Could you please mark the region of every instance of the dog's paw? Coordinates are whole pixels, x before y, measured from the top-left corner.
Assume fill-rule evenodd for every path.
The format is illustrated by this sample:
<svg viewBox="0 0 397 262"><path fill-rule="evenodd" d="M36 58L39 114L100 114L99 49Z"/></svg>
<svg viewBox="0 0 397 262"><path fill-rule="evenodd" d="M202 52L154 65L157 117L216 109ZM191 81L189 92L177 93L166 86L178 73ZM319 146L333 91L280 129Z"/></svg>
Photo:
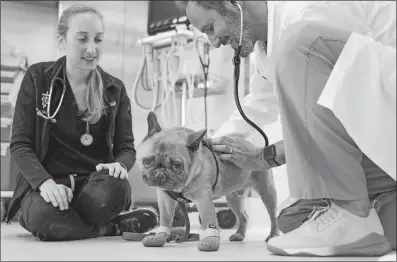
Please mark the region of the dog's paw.
<svg viewBox="0 0 397 262"><path fill-rule="evenodd" d="M199 241L198 248L201 251L216 251L219 249L220 245L220 237L218 236L209 236Z"/></svg>
<svg viewBox="0 0 397 262"><path fill-rule="evenodd" d="M163 233L159 234L158 234L150 236L145 237L142 241L143 245L146 247L160 247L164 246L167 240L167 235Z"/></svg>
<svg viewBox="0 0 397 262"><path fill-rule="evenodd" d="M277 232L273 233L271 231L270 235L265 239L266 244L271 238L281 235L279 234L281 233Z"/></svg>
<svg viewBox="0 0 397 262"><path fill-rule="evenodd" d="M232 235L229 237L230 242L231 241L243 241L245 239L245 235L244 235L241 233L236 233Z"/></svg>

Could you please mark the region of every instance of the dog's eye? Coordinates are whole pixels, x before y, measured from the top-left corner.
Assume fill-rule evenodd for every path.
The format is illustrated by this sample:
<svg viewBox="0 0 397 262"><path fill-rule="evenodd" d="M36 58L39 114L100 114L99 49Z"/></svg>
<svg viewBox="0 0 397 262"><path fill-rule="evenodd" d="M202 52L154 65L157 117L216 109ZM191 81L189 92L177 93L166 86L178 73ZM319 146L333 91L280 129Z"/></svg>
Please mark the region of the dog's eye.
<svg viewBox="0 0 397 262"><path fill-rule="evenodd" d="M142 162L144 166L148 167L152 165L154 161L154 158L152 157L148 158L146 158L142 159Z"/></svg>
<svg viewBox="0 0 397 262"><path fill-rule="evenodd" d="M182 167L182 163L178 162L174 162L172 165L172 168L176 171L180 171Z"/></svg>

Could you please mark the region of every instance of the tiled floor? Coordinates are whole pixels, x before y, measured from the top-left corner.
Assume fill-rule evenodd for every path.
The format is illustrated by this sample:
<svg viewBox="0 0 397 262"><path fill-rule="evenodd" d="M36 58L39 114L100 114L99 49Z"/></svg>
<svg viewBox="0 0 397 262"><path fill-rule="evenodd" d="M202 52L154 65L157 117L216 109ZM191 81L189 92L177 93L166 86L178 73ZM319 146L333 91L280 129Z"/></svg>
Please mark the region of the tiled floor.
<svg viewBox="0 0 397 262"><path fill-rule="evenodd" d="M234 231L228 230L222 231L222 241L220 251L207 253L198 251L196 247L197 242L183 243L184 244L168 243L164 248L146 248L139 242L130 242L117 237L100 238L87 240L64 242L39 242L15 222L11 225L1 224L1 261L76 261L74 260L86 261L195 261L199 260L204 261L263 261L267 260L278 261L290 260L311 261L335 261L336 258L316 258L282 257L271 255L266 249L265 243L263 241L269 230L256 228L249 231L247 238L244 242L238 243L232 243L227 240L229 235ZM362 258L358 257L350 258L337 258L338 260L363 261L396 261L396 253L394 252L384 257L378 258ZM197 232L197 225L193 225L192 231ZM194 217L190 221L196 221Z"/></svg>

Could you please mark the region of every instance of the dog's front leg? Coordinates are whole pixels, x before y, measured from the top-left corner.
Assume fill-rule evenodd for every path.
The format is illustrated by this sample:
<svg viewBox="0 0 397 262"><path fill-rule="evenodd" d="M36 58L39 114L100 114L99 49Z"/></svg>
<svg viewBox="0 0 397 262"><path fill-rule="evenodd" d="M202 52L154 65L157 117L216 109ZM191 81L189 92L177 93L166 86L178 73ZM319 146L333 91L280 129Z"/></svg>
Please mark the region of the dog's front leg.
<svg viewBox="0 0 397 262"><path fill-rule="evenodd" d="M143 242L144 246L151 247L162 247L166 243L167 239L170 235L175 212L176 204L177 202L169 197L162 189L157 189L157 195L160 214L160 226L156 230L156 234L153 236L148 236L144 238L142 242Z"/></svg>
<svg viewBox="0 0 397 262"><path fill-rule="evenodd" d="M204 232L201 234L199 243L197 248L201 251L218 251L220 244L220 233L218 225L216 216L215 207L212 200L208 197L203 197L205 198L200 198L194 201L197 207L201 220L202 224L201 228Z"/></svg>

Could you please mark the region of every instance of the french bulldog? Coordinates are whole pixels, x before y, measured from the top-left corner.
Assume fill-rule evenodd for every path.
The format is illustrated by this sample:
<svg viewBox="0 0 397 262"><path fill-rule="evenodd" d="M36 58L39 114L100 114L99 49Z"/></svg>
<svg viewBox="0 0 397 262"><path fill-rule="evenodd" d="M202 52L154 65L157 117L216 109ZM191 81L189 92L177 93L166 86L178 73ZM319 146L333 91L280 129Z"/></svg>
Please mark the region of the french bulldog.
<svg viewBox="0 0 397 262"><path fill-rule="evenodd" d="M218 158L218 154L211 150L210 138L205 138L206 130L195 131L182 127L176 127L165 129L161 128L154 113L150 112L147 117L148 127L148 132L146 136L137 148L137 164L142 174L143 181L150 187L156 187L160 214L160 223L155 235L146 237L143 241L145 246L163 246L170 234L177 202L166 194L164 190L180 193L187 199L192 201L197 207L201 220L201 228L202 232L198 246L199 251L217 251L220 246L220 233L213 201L225 196L229 207L236 216L239 223L237 230L228 240L233 241L243 241L246 235L248 217L244 207L244 202L249 188L253 188L260 196L267 209L271 223L271 230L267 240L279 234L276 221L276 212L277 196L271 170L258 172L242 169L228 161L222 161ZM252 144L246 141L253 148Z"/></svg>

